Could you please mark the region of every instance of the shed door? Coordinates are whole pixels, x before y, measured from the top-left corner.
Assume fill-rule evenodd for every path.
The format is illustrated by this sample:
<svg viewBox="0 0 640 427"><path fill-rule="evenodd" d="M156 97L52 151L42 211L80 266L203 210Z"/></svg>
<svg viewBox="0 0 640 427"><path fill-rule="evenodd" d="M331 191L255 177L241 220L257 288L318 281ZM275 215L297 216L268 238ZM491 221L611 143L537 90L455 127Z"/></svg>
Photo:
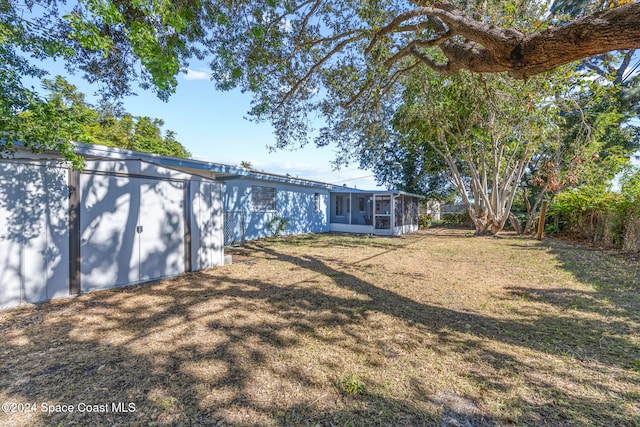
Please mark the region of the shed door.
<svg viewBox="0 0 640 427"><path fill-rule="evenodd" d="M139 280L149 280L178 274L184 272L185 261L184 246L184 187L182 182L177 182L149 179L141 179L141 202L137 233L139 245Z"/></svg>
<svg viewBox="0 0 640 427"><path fill-rule="evenodd" d="M192 221L191 228L192 260L191 266L194 271L206 269L221 264L222 262L223 251L221 239L221 209L220 184L216 184L208 181L191 181L191 192Z"/></svg>
<svg viewBox="0 0 640 427"><path fill-rule="evenodd" d="M85 174L81 174L80 184L81 188L81 287L83 292L114 287L176 274L184 271L184 200L183 183L154 179Z"/></svg>

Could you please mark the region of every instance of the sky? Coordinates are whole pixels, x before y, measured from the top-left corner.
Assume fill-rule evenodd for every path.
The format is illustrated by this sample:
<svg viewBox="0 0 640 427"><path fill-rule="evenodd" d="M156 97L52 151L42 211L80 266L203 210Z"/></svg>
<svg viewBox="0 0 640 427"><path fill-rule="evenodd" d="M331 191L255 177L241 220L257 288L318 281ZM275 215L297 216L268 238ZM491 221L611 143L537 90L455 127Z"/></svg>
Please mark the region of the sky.
<svg viewBox="0 0 640 427"><path fill-rule="evenodd" d="M266 172L292 176L363 189L379 189L371 171L361 170L354 164L336 171L332 163L335 158L336 146L329 146L320 148L310 145L301 149L269 151L268 146L276 144L271 125L267 123L254 123L244 118L250 107L251 95L238 91L218 92L207 68L195 68L179 74L177 92L170 97L169 102L163 102L151 91L136 88L137 96L124 97L123 106L125 111L135 116L147 116L164 120L163 130L176 131L176 139L190 151L194 159L239 166L242 161L249 161L255 169ZM50 73L49 79L59 74L78 87L79 91L85 94L89 103L96 101L92 94L97 90L78 76L68 74L61 63L49 62L43 67Z"/></svg>
<svg viewBox="0 0 640 427"><path fill-rule="evenodd" d="M135 115L147 115L163 119L165 123L164 128L177 132L177 138L192 154L195 159L239 165L241 161L249 161L255 169L273 173L285 174L320 181L372 189L377 187L371 172L359 169L354 165L335 171L332 162L336 156L336 146L319 148L311 145L295 150L283 150L269 151L268 146L276 144L271 125L267 123L254 123L244 118L250 107L251 95L238 91L222 92L216 91L214 82L209 79L209 72L202 70L188 70L187 74L180 73L177 91L167 103L160 101L151 92L125 99L125 109Z"/></svg>

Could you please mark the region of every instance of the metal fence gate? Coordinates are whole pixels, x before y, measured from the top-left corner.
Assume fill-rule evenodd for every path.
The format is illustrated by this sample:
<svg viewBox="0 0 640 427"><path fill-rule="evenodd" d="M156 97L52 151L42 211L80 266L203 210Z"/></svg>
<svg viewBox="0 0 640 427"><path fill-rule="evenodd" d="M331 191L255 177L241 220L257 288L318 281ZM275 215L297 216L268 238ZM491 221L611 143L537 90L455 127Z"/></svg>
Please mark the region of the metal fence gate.
<svg viewBox="0 0 640 427"><path fill-rule="evenodd" d="M245 227L244 220L244 215L243 211L224 211L224 246L235 246L244 244L245 237L244 234Z"/></svg>

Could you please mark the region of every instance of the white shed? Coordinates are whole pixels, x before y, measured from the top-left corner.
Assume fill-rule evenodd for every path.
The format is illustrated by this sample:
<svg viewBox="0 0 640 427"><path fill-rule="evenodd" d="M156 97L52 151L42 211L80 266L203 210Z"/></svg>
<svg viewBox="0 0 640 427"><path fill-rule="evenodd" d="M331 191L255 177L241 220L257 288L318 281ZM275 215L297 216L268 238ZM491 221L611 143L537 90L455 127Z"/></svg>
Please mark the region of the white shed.
<svg viewBox="0 0 640 427"><path fill-rule="evenodd" d="M199 270L223 264L222 203L222 185L206 175L211 173L202 170L186 171L154 163L156 157L115 149L104 149L93 146L80 146L79 152L88 159L83 172L72 171L62 162L50 156L46 158L19 151L14 158L0 160L0 307L7 307L177 275L183 272Z"/></svg>

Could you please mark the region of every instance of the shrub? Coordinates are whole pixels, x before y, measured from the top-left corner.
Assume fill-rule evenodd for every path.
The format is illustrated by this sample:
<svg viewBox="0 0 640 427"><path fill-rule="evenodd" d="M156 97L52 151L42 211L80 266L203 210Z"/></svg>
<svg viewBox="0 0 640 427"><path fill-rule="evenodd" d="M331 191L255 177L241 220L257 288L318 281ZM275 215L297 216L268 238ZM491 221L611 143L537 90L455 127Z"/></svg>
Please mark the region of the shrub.
<svg viewBox="0 0 640 427"><path fill-rule="evenodd" d="M605 216L612 204L612 194L602 188L596 188L584 187L584 188L568 190L557 195L554 201L550 206L548 211L551 216L555 216L555 223L560 233L570 235L577 238L597 241L604 233Z"/></svg>
<svg viewBox="0 0 640 427"><path fill-rule="evenodd" d="M550 205L549 214L552 218L551 226L545 230L550 233L555 232L577 238L591 241L608 247L621 248L628 250L640 250L640 175L640 170L635 169L629 172L621 177L621 191L616 192L600 187L586 187L564 191L556 196L554 202Z"/></svg>
<svg viewBox="0 0 640 427"><path fill-rule="evenodd" d="M290 219L274 216L267 225L271 231L274 237L279 237L287 228Z"/></svg>
<svg viewBox="0 0 640 427"><path fill-rule="evenodd" d="M420 214L419 217L419 229L427 229L431 227L432 223L432 215L430 214Z"/></svg>
<svg viewBox="0 0 640 427"><path fill-rule="evenodd" d="M456 213L444 215L441 218L441 223L444 225L457 226L474 227L473 223L467 212L462 213Z"/></svg>

